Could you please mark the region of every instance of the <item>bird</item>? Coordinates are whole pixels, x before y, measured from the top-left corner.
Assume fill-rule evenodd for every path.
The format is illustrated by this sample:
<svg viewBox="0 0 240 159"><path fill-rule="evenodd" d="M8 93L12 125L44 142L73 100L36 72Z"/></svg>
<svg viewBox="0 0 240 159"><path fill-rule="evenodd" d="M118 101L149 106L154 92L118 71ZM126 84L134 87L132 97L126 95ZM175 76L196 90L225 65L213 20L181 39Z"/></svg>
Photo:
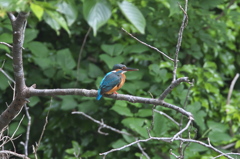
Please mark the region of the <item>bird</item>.
<svg viewBox="0 0 240 159"><path fill-rule="evenodd" d="M120 64L115 64L112 69L112 71L106 74L102 80L100 84L100 86L98 90L98 94L97 95L96 100L100 100L103 94L119 94L116 91L118 90L124 85L126 77L124 73L126 73L128 71L138 71L139 69L127 67L126 65Z"/></svg>

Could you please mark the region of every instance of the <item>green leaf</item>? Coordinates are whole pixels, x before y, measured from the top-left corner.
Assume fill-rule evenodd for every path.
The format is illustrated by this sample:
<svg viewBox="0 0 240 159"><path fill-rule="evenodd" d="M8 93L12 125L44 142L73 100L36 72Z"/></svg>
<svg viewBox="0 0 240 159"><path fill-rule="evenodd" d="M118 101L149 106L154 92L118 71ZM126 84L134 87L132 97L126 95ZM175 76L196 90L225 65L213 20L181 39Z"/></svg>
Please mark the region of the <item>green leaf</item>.
<svg viewBox="0 0 240 159"><path fill-rule="evenodd" d="M51 59L47 57L34 57L32 58L37 65L43 69L46 69L52 67L53 65L52 66L53 63Z"/></svg>
<svg viewBox="0 0 240 159"><path fill-rule="evenodd" d="M98 35L97 34L97 30L107 22L111 15L111 10L109 5L106 0L86 0L88 1L84 1L83 6L83 12L85 20L87 21L89 25L93 28L94 36Z"/></svg>
<svg viewBox="0 0 240 159"><path fill-rule="evenodd" d="M152 116L152 109L138 109L140 110L136 113L135 114L136 116L143 117L147 117Z"/></svg>
<svg viewBox="0 0 240 159"><path fill-rule="evenodd" d="M240 146L240 140L238 140L235 145L235 147L237 150Z"/></svg>
<svg viewBox="0 0 240 159"><path fill-rule="evenodd" d="M60 99L61 97L63 101L62 101L61 105L61 109L64 110L70 110L75 108L75 106L76 108L78 104L77 103L73 97L74 96L60 96Z"/></svg>
<svg viewBox="0 0 240 159"><path fill-rule="evenodd" d="M74 141L72 141L72 145L74 150L74 152L77 156L80 155L81 151L82 151L80 145L79 146L78 142Z"/></svg>
<svg viewBox="0 0 240 159"><path fill-rule="evenodd" d="M57 5L58 7L57 11L58 11L63 14L65 15L68 25L69 26L70 26L76 21L78 14L78 9L75 3L73 2L75 1L64 1L62 2Z"/></svg>
<svg viewBox="0 0 240 159"><path fill-rule="evenodd" d="M124 58L122 56L114 57L110 57L110 56L106 54L102 54L99 56L101 60L102 60L108 65L109 69L113 69L111 68L116 64L124 62Z"/></svg>
<svg viewBox="0 0 240 159"><path fill-rule="evenodd" d="M33 41L31 43L30 41L27 45L27 49L28 47L29 49L36 57L40 57L43 58L48 56L49 54L48 48L42 43L41 42Z"/></svg>
<svg viewBox="0 0 240 159"><path fill-rule="evenodd" d="M103 44L102 46L101 44L101 49L107 53L111 56L116 56L121 54L124 48L125 47L121 44L117 44L109 45Z"/></svg>
<svg viewBox="0 0 240 159"><path fill-rule="evenodd" d="M92 101L88 101L84 102L81 102L81 103L77 105L79 111L81 111L85 113L93 113L97 111L98 110L98 106Z"/></svg>
<svg viewBox="0 0 240 159"><path fill-rule="evenodd" d="M69 49L62 49L64 50L59 50L56 55L56 60L59 66L63 68L64 69L70 70L74 68L75 66L76 68L76 62L75 62Z"/></svg>
<svg viewBox="0 0 240 159"><path fill-rule="evenodd" d="M140 10L134 5L131 3L127 1L123 1L122 3L118 3L119 6L122 12L127 19L136 27L139 32L143 34L145 33L146 21Z"/></svg>
<svg viewBox="0 0 240 159"><path fill-rule="evenodd" d="M170 12L169 17L170 17L179 12L180 10L177 2L175 1L177 0L169 0L169 5L170 7L169 8Z"/></svg>
<svg viewBox="0 0 240 159"><path fill-rule="evenodd" d="M59 23L48 14L44 14L43 18L48 25L53 29L56 31L57 35L61 34L60 33L59 31L61 27Z"/></svg>
<svg viewBox="0 0 240 159"><path fill-rule="evenodd" d="M148 136L146 128L143 127L146 119L139 118L135 118L131 117L133 118L129 117L131 118L126 118L122 120L122 124L136 132L142 136L147 138Z"/></svg>
<svg viewBox="0 0 240 159"><path fill-rule="evenodd" d="M210 120L206 122L208 123L207 124L209 128L213 131L221 132L225 132L228 128L228 126L224 124Z"/></svg>
<svg viewBox="0 0 240 159"><path fill-rule="evenodd" d="M1 80L0 85L0 89L3 90L4 90L9 86L7 77L2 73L0 71L0 82Z"/></svg>
<svg viewBox="0 0 240 159"><path fill-rule="evenodd" d="M16 130L15 136L13 137L15 137L25 132L25 130L23 126L21 124L19 127L17 131L16 132L17 127L19 124L19 122L14 122L9 125L9 129L8 132L11 137Z"/></svg>
<svg viewBox="0 0 240 159"><path fill-rule="evenodd" d="M118 101L113 105L114 106L110 109L113 110L117 113L121 115L127 116L131 116L130 117L134 115L132 114L130 109L127 107L127 103L124 101Z"/></svg>
<svg viewBox="0 0 240 159"><path fill-rule="evenodd" d="M27 28L25 34L24 44L25 43L27 43L35 39L37 36L39 32L39 30L33 29L31 29Z"/></svg>
<svg viewBox="0 0 240 159"><path fill-rule="evenodd" d="M124 48L124 54L135 53L142 53L149 50L149 48L148 47L141 44L133 44L135 45L130 45Z"/></svg>
<svg viewBox="0 0 240 159"><path fill-rule="evenodd" d="M88 150L84 152L81 156L83 158L87 158L95 156L99 155L98 154L96 151L92 151Z"/></svg>
<svg viewBox="0 0 240 159"><path fill-rule="evenodd" d="M194 118L194 120L201 129L201 130L205 130L206 126L205 125L205 119L206 115L207 115L205 111L201 110L201 104L198 102L196 102L192 104L191 107L187 107L187 111L189 111L193 114Z"/></svg>
<svg viewBox="0 0 240 159"><path fill-rule="evenodd" d="M112 147L115 148L119 148L123 146L129 144L127 143L122 139L120 139L118 140L112 144ZM128 147L124 149L122 150L124 151L129 151L130 148Z"/></svg>
<svg viewBox="0 0 240 159"><path fill-rule="evenodd" d="M42 20L43 12L44 14L44 9L40 6L36 4L32 3L30 3L30 7L33 12L39 20Z"/></svg>
<svg viewBox="0 0 240 159"><path fill-rule="evenodd" d="M89 63L88 69L88 73L89 77L94 78L98 77L99 76L103 76L104 73L103 72L99 67L92 63Z"/></svg>
<svg viewBox="0 0 240 159"><path fill-rule="evenodd" d="M59 34L59 30L61 26L64 30L66 30L69 36L71 35L70 31L68 27L67 23L61 14L55 11L46 10L46 14L47 12L46 16L44 16L45 21L58 33L56 34Z"/></svg>
<svg viewBox="0 0 240 159"><path fill-rule="evenodd" d="M40 103L40 101L39 97L35 96L34 96L30 98L30 102L27 104L32 107L35 106L39 101Z"/></svg>

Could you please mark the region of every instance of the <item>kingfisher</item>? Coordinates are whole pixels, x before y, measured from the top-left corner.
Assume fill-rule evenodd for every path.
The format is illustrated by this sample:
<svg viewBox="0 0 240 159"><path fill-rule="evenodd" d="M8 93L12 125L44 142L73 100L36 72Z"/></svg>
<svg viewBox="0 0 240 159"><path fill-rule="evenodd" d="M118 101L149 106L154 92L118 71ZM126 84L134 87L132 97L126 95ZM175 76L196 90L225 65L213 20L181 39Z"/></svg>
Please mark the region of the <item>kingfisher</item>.
<svg viewBox="0 0 240 159"><path fill-rule="evenodd" d="M124 73L126 73L128 71L137 71L139 70L135 68L131 68L124 66L126 65L120 64L116 64L115 66L114 64L112 71L106 74L102 80L100 84L100 86L98 90L98 94L96 98L98 100L100 100L103 94L117 94L116 90L117 91L118 90L124 85L126 77Z"/></svg>

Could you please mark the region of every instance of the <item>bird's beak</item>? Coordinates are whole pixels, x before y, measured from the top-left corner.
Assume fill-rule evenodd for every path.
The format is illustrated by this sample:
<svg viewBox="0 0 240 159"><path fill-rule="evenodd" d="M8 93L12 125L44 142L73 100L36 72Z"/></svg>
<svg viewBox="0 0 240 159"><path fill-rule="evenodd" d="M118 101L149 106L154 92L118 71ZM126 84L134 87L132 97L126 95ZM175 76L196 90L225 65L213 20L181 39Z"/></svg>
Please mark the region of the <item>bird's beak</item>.
<svg viewBox="0 0 240 159"><path fill-rule="evenodd" d="M126 67L126 68L121 69L124 71L138 71L140 69Z"/></svg>

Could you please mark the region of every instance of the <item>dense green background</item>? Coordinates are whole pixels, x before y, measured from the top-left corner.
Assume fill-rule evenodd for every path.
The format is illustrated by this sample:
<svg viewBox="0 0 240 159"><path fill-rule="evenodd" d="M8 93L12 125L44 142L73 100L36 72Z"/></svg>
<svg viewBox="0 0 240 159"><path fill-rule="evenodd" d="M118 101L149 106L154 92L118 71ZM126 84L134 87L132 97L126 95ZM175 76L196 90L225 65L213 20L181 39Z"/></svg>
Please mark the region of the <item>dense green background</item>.
<svg viewBox="0 0 240 159"><path fill-rule="evenodd" d="M183 15L176 0L132 0L128 1L102 0L66 0L36 1L0 0L0 41L12 44L11 26L6 12L31 11L28 21L25 37L23 56L25 76L27 85L37 84L37 88L74 88L97 89L102 78L116 63L123 63L130 67L140 68L140 71L127 73L127 82L119 93L151 98L151 93L155 99L168 87L172 80L173 63L154 50L142 45L122 31L121 27L132 33L141 40L160 49L171 57L174 57L179 30ZM240 123L240 80L238 80L234 88L230 104L226 104L228 91L232 80L240 68L240 5L238 1L218 0L191 0L188 6L188 26L184 31L182 44L179 56L179 65L176 77L186 76L195 80L186 109L193 113L195 120L194 129L197 129L197 133L191 132L191 136L206 143L209 136L213 146L223 151L239 153L240 141L239 129ZM152 114L152 105L137 104L105 98L98 102L94 98L75 96L58 96L52 98L52 103L50 97L30 97L29 110L32 120L29 145L30 157L33 157L31 145L38 141L44 124L46 115L50 111L48 124L38 152L39 158L63 158L68 159L75 158L73 152L78 153L81 158L100 158L99 153L122 146L135 140L135 138L148 138L146 128L151 127L152 117L154 117L152 136L170 137L177 133L179 128L166 118L156 113ZM154 159L174 157L168 153L171 148L177 155L179 142L169 143L157 141L151 141L141 144L147 154ZM120 130L125 130L135 135L135 137L129 137L105 130L110 135L106 136L97 133L98 125L82 116L70 114L74 110L82 111L98 120L103 119L105 123ZM219 154L196 144L190 144L185 153L185 158L209 158ZM184 83L175 88L165 101L182 107L190 84ZM10 103L12 99L12 91L5 76L0 73L1 111L6 107L5 102ZM138 158L142 154L136 145L122 151L110 153L106 158ZM4 70L13 78L12 61L4 53L10 53L10 49L0 44L0 62L5 61ZM14 141L18 153L25 153L20 141L25 141L27 123L26 116L17 133L23 135ZM163 111L180 122L181 114L169 109L158 106L156 109ZM77 73L78 58L84 38L91 26L91 29L82 53L79 72ZM20 115L10 124L9 132L11 136L24 112L24 108ZM8 144L3 148L13 150L12 145ZM224 150L221 148L232 143L230 147ZM184 6L184 0L178 2ZM184 118L183 125L188 121ZM189 136L185 132L184 137Z"/></svg>

